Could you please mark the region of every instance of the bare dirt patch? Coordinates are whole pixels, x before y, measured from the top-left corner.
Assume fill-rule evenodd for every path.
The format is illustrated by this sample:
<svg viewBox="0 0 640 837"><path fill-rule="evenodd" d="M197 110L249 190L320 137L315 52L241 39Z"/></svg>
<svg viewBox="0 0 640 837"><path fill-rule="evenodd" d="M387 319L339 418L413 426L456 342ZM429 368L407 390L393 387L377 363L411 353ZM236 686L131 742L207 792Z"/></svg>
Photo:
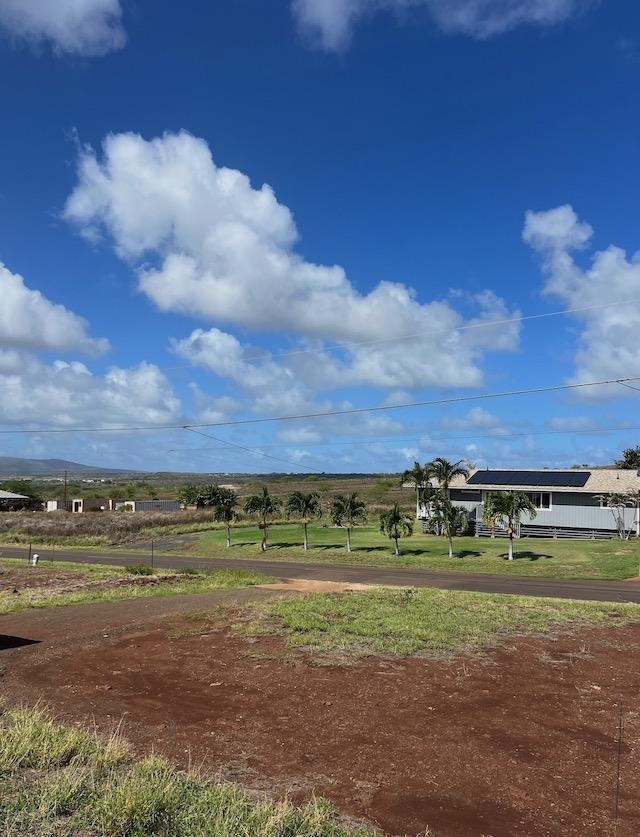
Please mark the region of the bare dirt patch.
<svg viewBox="0 0 640 837"><path fill-rule="evenodd" d="M142 753L154 749L183 764L197 765L251 787L302 800L315 793L328 797L346 813L372 821L390 834L416 834L429 825L439 837L572 837L612 834L619 704L624 714L618 837L635 837L640 831L640 627L581 629L559 638L520 637L482 657L454 656L443 659L373 657L347 666L319 665L307 652L292 652L278 636L251 640L208 625L202 634L190 634L194 621L173 617L160 624L131 628L118 635L87 635L79 615L73 624L77 641L10 649L0 659L6 666L0 689L10 702L45 700L61 720L93 721L104 730L123 719L123 732ZM3 622L15 632L29 624L27 613ZM85 607L88 633L95 629L95 614ZM106 608L99 624L108 625ZM46 614L50 628L56 612Z"/></svg>
<svg viewBox="0 0 640 837"><path fill-rule="evenodd" d="M5 565L0 567L0 593L25 593L31 591L45 591L53 596L86 591L108 590L123 586L164 586L184 580L184 576L170 573L159 575L136 575L128 573L117 573L104 577L97 577L64 569L51 569L43 567L9 567Z"/></svg>
<svg viewBox="0 0 640 837"><path fill-rule="evenodd" d="M19 590L48 589L61 589L65 590L88 581L86 574L72 571L51 569L40 567L36 568L25 566L5 566L0 566L0 592L11 592L15 589Z"/></svg>
<svg viewBox="0 0 640 837"><path fill-rule="evenodd" d="M317 580L297 579L291 578L289 579L283 579L278 583L266 585L259 585L270 590L280 590L292 592L310 593L333 592L348 592L362 590L370 590L375 585L370 585L358 583L337 582Z"/></svg>

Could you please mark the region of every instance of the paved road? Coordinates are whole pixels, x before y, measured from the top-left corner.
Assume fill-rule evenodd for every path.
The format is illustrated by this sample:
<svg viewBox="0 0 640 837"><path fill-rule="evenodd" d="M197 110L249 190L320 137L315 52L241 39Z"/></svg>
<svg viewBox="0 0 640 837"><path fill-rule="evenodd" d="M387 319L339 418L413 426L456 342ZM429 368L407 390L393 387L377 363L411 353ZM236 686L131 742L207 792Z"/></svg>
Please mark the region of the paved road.
<svg viewBox="0 0 640 837"><path fill-rule="evenodd" d="M437 572L413 569L373 567L343 564L319 564L263 559L196 558L187 556L155 555L154 566L161 568L226 568L255 570L280 578L295 578L397 586L434 587L445 589L600 601L640 603L640 581L599 581L565 580L480 574ZM121 566L149 561L150 557L142 554L71 552L57 550L49 552L40 549L41 559L53 558L66 561ZM7 548L0 549L0 556L26 558L26 548Z"/></svg>

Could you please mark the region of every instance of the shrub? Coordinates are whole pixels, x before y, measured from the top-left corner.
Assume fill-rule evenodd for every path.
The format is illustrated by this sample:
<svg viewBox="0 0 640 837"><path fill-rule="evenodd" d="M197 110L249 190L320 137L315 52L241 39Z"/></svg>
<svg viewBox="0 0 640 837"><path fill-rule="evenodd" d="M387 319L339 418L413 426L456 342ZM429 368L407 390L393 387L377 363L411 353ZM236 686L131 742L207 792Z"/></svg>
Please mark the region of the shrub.
<svg viewBox="0 0 640 837"><path fill-rule="evenodd" d="M154 570L150 566L142 564L137 564L135 565L129 565L125 567L125 572L133 575L144 576L149 576L154 574Z"/></svg>

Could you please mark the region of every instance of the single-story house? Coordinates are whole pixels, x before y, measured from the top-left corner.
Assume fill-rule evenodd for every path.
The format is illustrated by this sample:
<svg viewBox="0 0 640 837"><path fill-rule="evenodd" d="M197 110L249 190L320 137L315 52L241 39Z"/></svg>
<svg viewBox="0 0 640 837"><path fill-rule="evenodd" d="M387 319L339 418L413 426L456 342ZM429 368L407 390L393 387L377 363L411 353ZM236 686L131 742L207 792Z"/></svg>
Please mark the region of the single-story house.
<svg viewBox="0 0 640 837"><path fill-rule="evenodd" d="M164 511L179 511L182 505L176 500L118 500L107 498L75 498L67 501L65 506L65 500L48 500L45 507L48 512L68 510L73 513L82 513L92 511L118 511L125 510L135 512Z"/></svg>
<svg viewBox="0 0 640 837"><path fill-rule="evenodd" d="M182 507L180 502L172 500L136 500L116 501L115 506L116 511L125 509L134 512L166 512L179 511Z"/></svg>
<svg viewBox="0 0 640 837"><path fill-rule="evenodd" d="M11 492L0 490L0 510L10 510L20 506L24 500L29 500L28 497Z"/></svg>
<svg viewBox="0 0 640 837"><path fill-rule="evenodd" d="M640 537L640 507L637 499L640 494L640 471L614 469L528 470L482 469L472 471L468 478L455 477L450 484L450 497L452 502L466 509L470 517L470 523L476 535L491 535L483 520L483 507L488 493L500 491L519 492L529 495L537 510L537 515L533 520L526 514L521 515L520 536L585 538L616 537L618 530L615 511L607 506L607 497L614 494L635 495L636 503L622 509L626 528ZM423 502L418 505L418 519L428 520L429 509Z"/></svg>

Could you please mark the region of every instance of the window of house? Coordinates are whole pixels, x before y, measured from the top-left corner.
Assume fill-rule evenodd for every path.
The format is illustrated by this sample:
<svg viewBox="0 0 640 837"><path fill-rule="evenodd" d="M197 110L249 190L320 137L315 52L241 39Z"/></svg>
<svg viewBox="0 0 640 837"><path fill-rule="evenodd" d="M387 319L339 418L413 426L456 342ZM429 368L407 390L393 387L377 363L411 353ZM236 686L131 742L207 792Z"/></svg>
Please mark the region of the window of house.
<svg viewBox="0 0 640 837"><path fill-rule="evenodd" d="M551 509L551 492L528 492L527 495L538 510L547 510Z"/></svg>

